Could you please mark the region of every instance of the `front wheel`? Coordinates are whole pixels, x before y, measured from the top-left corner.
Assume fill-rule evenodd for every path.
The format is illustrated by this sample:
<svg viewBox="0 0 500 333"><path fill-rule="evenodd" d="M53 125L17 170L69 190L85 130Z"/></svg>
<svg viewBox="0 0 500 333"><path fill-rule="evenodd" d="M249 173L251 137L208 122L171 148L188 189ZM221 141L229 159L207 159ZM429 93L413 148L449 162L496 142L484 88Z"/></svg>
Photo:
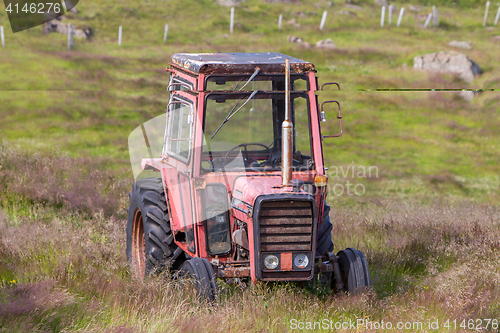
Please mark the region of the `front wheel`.
<svg viewBox="0 0 500 333"><path fill-rule="evenodd" d="M185 278L186 284L195 291L197 298L211 302L214 301L218 294L218 289L216 281L216 277L212 266L206 258L194 257L193 258L184 262L180 270L180 275Z"/></svg>
<svg viewBox="0 0 500 333"><path fill-rule="evenodd" d="M343 290L351 295L355 295L366 291L371 288L371 278L367 260L365 256L361 251L352 248L348 248L337 253L338 260L342 281L344 285L344 289ZM335 290L336 288L336 276L332 275L331 288Z"/></svg>

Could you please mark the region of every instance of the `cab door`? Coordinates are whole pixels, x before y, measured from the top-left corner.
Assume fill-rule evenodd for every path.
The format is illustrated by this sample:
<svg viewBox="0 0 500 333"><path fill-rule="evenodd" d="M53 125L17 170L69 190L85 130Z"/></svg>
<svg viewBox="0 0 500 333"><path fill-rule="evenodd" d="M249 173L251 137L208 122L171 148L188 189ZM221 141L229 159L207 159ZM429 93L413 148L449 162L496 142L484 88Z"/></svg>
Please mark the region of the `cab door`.
<svg viewBox="0 0 500 333"><path fill-rule="evenodd" d="M194 109L196 105L196 96L182 91L177 91L172 93L172 95L167 111L167 122L164 146L164 161L169 167L164 170L164 176L167 193L167 199L169 206L169 213L173 230L174 240L183 250L194 255L196 253L195 234L195 222L193 210L194 206L192 188L192 175L194 155L193 143L194 129Z"/></svg>

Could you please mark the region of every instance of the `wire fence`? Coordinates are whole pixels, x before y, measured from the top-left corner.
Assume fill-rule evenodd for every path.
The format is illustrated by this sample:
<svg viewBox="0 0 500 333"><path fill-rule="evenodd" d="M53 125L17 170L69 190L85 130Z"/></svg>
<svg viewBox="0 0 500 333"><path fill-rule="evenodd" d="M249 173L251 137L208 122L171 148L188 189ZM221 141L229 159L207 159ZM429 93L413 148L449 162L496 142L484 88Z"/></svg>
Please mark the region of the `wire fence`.
<svg viewBox="0 0 500 333"><path fill-rule="evenodd" d="M385 27L386 21L389 28L392 24L392 17L396 7L392 3L390 6L381 6L380 26ZM423 28L428 28L432 20L434 28L439 28L438 10L436 6L432 6L432 11L428 14L424 24L423 23ZM74 46L75 27L68 23L67 33L68 35L68 49L73 50ZM229 24L229 34L234 34L235 18L235 7L230 7ZM326 9L323 13L319 22L319 31L323 30L327 24L328 11ZM488 20L490 5L490 1L487 0L482 25L486 28ZM402 7L399 12L396 27L400 27L403 22L403 19L405 11L405 7ZM122 46L123 28L120 24L118 28L118 45ZM5 35L3 26L0 26L0 34L2 47L6 47ZM166 43L167 41L169 29L169 24L166 22L163 35L163 42ZM500 19L500 4L499 6L493 22L493 26L497 26ZM281 13L278 17L278 30L281 30L284 17Z"/></svg>

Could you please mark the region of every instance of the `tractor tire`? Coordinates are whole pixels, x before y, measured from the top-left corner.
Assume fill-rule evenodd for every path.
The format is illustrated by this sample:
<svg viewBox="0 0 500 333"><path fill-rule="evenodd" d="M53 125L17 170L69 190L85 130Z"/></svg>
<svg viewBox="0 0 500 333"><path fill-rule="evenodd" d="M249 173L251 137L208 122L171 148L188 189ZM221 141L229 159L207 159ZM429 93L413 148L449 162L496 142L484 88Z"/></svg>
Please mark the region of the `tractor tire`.
<svg viewBox="0 0 500 333"><path fill-rule="evenodd" d="M321 256L328 252L332 252L334 247L332 240L332 224L329 215L330 210L330 206L325 203L323 211L323 222L318 225L317 235L316 254L317 256Z"/></svg>
<svg viewBox="0 0 500 333"><path fill-rule="evenodd" d="M133 274L134 278L141 279L154 273L158 273L167 268L175 270L179 268L185 256L182 250L173 241L173 239L168 212L168 208L162 182L160 178L145 178L134 183L132 191L129 195L130 199L130 204L127 210L128 216L126 234L127 232L127 246L126 250L127 258Z"/></svg>
<svg viewBox="0 0 500 333"><path fill-rule="evenodd" d="M218 294L218 290L216 281L216 277L212 266L206 258L194 257L193 258L184 262L180 270L180 275L188 280L196 290L196 295L198 299L213 302L216 298Z"/></svg>
<svg viewBox="0 0 500 333"><path fill-rule="evenodd" d="M371 288L371 279L367 261L366 258L362 252L351 248L346 249L338 252L340 270L344 286L344 291L351 295L355 295L366 291ZM331 288L335 290L335 278L332 274Z"/></svg>

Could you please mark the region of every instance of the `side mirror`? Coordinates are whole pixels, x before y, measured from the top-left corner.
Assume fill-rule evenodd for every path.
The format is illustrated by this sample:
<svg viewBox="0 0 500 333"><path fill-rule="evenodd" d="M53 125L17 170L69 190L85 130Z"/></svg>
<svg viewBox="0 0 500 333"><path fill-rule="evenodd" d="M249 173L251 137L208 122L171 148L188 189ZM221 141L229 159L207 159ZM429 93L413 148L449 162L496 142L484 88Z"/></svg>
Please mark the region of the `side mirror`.
<svg viewBox="0 0 500 333"><path fill-rule="evenodd" d="M340 133L337 135L329 135L323 136L323 138L338 137L340 137L341 136L343 132L342 119L341 110L339 102L334 100L330 100L332 101L326 101L322 103L321 108L321 118L323 123L324 121L325 123L326 119L324 111L324 105L327 104L332 103L336 103L338 106L338 114L337 119L339 119L340 125Z"/></svg>
<svg viewBox="0 0 500 333"><path fill-rule="evenodd" d="M323 138L337 137L341 136L343 132L342 119L341 110L339 102L334 100L330 100L332 101L326 101L322 103L320 117L322 122L326 122L326 116L324 110L324 105L330 103L335 103L338 105L338 109L339 115L338 113L337 119L339 119L340 127L340 134L336 135L323 136ZM332 85L336 85L339 91L341 90L339 84L335 82L331 82L327 83L324 83L321 87L321 91L323 91L325 86Z"/></svg>
<svg viewBox="0 0 500 333"><path fill-rule="evenodd" d="M338 83L334 82L330 82L328 83L324 83L321 87L321 91L323 91L324 87L330 85L335 85L337 86L339 91L341 90L340 87L340 85Z"/></svg>

